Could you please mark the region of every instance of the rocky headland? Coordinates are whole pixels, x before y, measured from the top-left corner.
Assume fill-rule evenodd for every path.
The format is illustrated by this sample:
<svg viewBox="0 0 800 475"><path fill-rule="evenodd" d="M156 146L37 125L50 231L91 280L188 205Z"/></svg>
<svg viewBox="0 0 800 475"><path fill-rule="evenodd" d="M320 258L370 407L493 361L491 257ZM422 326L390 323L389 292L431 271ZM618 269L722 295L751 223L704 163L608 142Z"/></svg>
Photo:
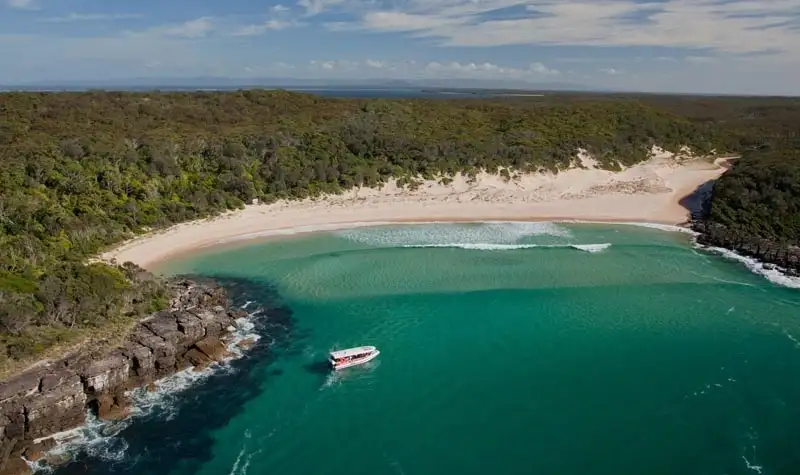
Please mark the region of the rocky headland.
<svg viewBox="0 0 800 475"><path fill-rule="evenodd" d="M0 475L17 475L31 473L26 460L38 460L57 443L52 435L84 425L88 411L94 412L99 419L112 420L126 418L131 410L127 390L144 386L189 367L202 368L229 357L225 340L237 326L237 319L248 316L246 311L230 309L226 291L216 283L184 280L170 282L172 297L168 310L160 311L137 323L123 344L111 350L96 350L84 347L56 361L43 362L31 369L0 384Z"/></svg>

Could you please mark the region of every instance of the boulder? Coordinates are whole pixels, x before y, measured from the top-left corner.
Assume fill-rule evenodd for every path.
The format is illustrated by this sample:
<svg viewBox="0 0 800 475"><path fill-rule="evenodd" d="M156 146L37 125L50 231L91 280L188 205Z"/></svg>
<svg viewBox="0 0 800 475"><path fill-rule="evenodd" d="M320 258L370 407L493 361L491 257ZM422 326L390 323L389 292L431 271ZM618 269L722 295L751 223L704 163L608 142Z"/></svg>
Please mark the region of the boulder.
<svg viewBox="0 0 800 475"><path fill-rule="evenodd" d="M101 359L93 361L82 375L86 384L87 390L91 393L98 394L115 387L119 386L123 386L128 378L130 367L130 361L121 354L116 353Z"/></svg>
<svg viewBox="0 0 800 475"><path fill-rule="evenodd" d="M195 343L195 348L204 354L213 361L221 361L229 356L229 352L218 338L206 338Z"/></svg>
<svg viewBox="0 0 800 475"><path fill-rule="evenodd" d="M205 337L205 328L198 317L188 312L180 312L177 316L177 321L178 329L183 335L180 341L182 348L188 348L196 342Z"/></svg>
<svg viewBox="0 0 800 475"><path fill-rule="evenodd" d="M209 356L195 348L191 348L186 354L186 358L189 363L196 368L201 369L205 368L213 362L213 361Z"/></svg>
<svg viewBox="0 0 800 475"><path fill-rule="evenodd" d="M56 445L55 439L49 438L33 444L26 449L24 453L24 458L32 462L37 461L41 459L45 456L47 452L53 449Z"/></svg>
<svg viewBox="0 0 800 475"><path fill-rule="evenodd" d="M79 426L85 422L85 409L87 398L81 379L75 374L72 378L55 388L34 397L28 398L24 405L24 412L27 429L25 433L26 438L36 438Z"/></svg>
<svg viewBox="0 0 800 475"><path fill-rule="evenodd" d="M0 475L29 475L33 473L30 467L22 458L18 457L14 457L9 459L2 465L0 465Z"/></svg>
<svg viewBox="0 0 800 475"><path fill-rule="evenodd" d="M151 349L145 346L138 344L136 344L131 351L133 363L133 368L137 376L144 378L151 378L155 372L155 360Z"/></svg>
<svg viewBox="0 0 800 475"><path fill-rule="evenodd" d="M17 397L24 397L38 392L42 375L40 370L20 375L6 382L0 384L0 403L9 399Z"/></svg>
<svg viewBox="0 0 800 475"><path fill-rule="evenodd" d="M170 312L159 312L155 317L143 322L143 326L147 327L151 332L173 346L176 346L182 335L178 330L178 324L174 315Z"/></svg>
<svg viewBox="0 0 800 475"><path fill-rule="evenodd" d="M18 438L23 438L25 430L25 418L24 409L19 400L12 403L6 403L2 410L0 420L4 427L3 432L3 436L6 440ZM0 442L2 442L4 438L0 438Z"/></svg>
<svg viewBox="0 0 800 475"><path fill-rule="evenodd" d="M75 372L69 369L61 369L45 374L41 380L40 389L42 392L46 392L59 386L66 382L75 376Z"/></svg>
<svg viewBox="0 0 800 475"><path fill-rule="evenodd" d="M252 346L256 343L256 339L252 337L250 337L242 340L237 343L236 346L242 349L246 350L252 348Z"/></svg>
<svg viewBox="0 0 800 475"><path fill-rule="evenodd" d="M99 395L96 402L97 406L97 417L102 420L120 420L126 418L130 413L130 403L123 391L118 391L114 393L106 393Z"/></svg>

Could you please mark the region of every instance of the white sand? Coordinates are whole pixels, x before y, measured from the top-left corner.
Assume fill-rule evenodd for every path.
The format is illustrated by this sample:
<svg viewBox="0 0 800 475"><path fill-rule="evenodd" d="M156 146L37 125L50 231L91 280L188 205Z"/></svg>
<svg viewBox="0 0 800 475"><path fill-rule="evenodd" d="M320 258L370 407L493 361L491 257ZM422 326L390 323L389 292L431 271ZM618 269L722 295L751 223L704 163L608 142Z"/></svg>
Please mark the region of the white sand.
<svg viewBox="0 0 800 475"><path fill-rule="evenodd" d="M648 161L617 173L596 169L594 160L582 153L578 158L582 166L555 174L548 173L528 174L507 181L498 175L480 174L472 184L464 176L457 176L447 186L435 181L426 181L415 191L399 188L393 181L380 189L360 188L343 194L319 199L247 206L244 210L227 213L219 217L176 225L166 230L137 238L103 254L101 259L133 262L147 269L171 257L201 248L241 239L400 221L568 220L634 222L677 224L687 222L689 211L678 203L703 184L718 177L725 170L720 164L724 160L678 159L654 147L654 157Z"/></svg>

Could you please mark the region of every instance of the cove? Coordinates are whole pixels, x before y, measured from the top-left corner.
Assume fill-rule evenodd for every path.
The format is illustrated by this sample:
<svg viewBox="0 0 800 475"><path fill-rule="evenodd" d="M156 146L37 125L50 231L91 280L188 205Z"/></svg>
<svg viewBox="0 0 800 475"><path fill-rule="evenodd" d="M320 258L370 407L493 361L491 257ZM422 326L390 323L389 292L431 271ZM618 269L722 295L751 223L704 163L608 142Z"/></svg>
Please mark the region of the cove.
<svg viewBox="0 0 800 475"><path fill-rule="evenodd" d="M275 317L255 320L262 339L247 357L164 400L162 404L56 472L60 474L132 473L157 475L393 473L604 474L790 473L800 461L795 449L800 441L800 346L800 295L751 273L742 265L693 248L687 236L651 229L605 224L493 223L384 226L306 235L293 239L250 243L186 257L168 264L169 272L217 277L236 297L236 304L269 307ZM373 344L383 352L368 365L332 374L323 363L330 349Z"/></svg>

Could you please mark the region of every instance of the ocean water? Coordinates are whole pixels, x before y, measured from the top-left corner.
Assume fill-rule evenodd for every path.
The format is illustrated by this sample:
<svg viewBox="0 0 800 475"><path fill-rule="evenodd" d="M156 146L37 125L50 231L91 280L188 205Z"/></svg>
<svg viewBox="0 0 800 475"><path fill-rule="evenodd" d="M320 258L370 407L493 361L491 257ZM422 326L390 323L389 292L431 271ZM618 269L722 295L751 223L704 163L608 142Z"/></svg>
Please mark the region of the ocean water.
<svg viewBox="0 0 800 475"><path fill-rule="evenodd" d="M138 475L513 474L601 475L640 474L790 474L800 463L800 291L775 285L737 262L693 248L689 235L647 228L607 224L489 223L386 226L327 232L218 249L166 264L164 271L218 277L229 287L237 303L253 311L253 331L262 337L250 353L212 372L179 375L164 384L173 391L138 396L138 415L120 428L95 423L73 449L76 461L56 471L60 475L134 473ZM327 351L369 343L383 352L370 364L333 373L324 365Z"/></svg>

